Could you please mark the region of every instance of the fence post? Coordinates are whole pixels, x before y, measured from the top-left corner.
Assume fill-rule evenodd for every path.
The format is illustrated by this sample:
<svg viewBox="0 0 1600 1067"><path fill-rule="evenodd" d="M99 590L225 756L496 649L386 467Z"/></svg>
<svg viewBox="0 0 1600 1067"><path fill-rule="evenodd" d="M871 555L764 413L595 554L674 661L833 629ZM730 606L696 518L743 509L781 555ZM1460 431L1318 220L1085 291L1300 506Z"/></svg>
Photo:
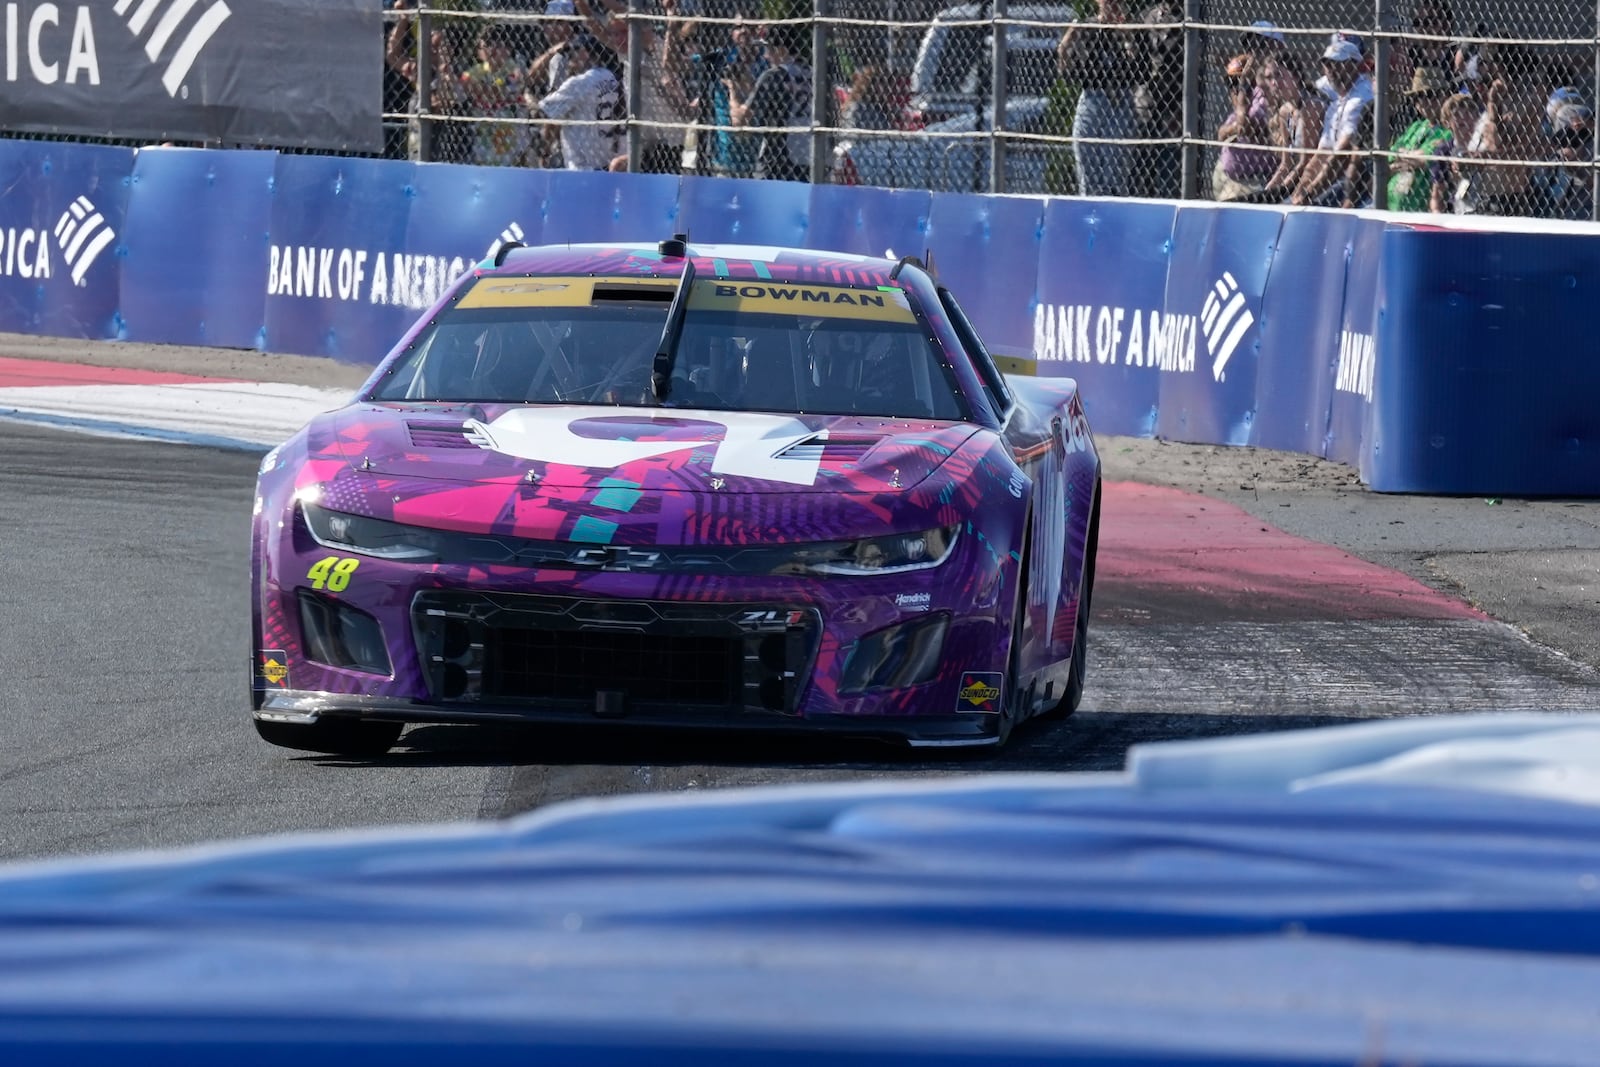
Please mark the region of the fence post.
<svg viewBox="0 0 1600 1067"><path fill-rule="evenodd" d="M812 79L810 181L816 185L826 181L830 172L831 139L819 129L830 125L831 100L829 46L829 32L824 20L828 13L828 0L813 0L811 72Z"/></svg>
<svg viewBox="0 0 1600 1067"><path fill-rule="evenodd" d="M629 173L638 173L641 163L642 130L637 121L642 118L642 95L644 54L643 29L645 14L642 0L628 0L628 18L626 108L627 119L626 132L627 169Z"/></svg>
<svg viewBox="0 0 1600 1067"><path fill-rule="evenodd" d="M1183 72L1181 178L1180 199L1198 199L1200 184L1200 125L1202 84L1201 77L1202 40L1200 26L1202 0L1184 0L1184 51Z"/></svg>
<svg viewBox="0 0 1600 1067"><path fill-rule="evenodd" d="M1389 100L1390 90L1390 43L1388 35L1393 21L1389 0L1375 0L1374 16L1375 22L1374 67L1373 134L1372 195L1374 208L1387 209L1388 160L1386 150L1391 141Z"/></svg>
<svg viewBox="0 0 1600 1067"><path fill-rule="evenodd" d="M1600 123L1590 123L1593 127L1593 136L1591 148L1589 194L1591 198L1591 219L1600 222L1600 173L1596 169L1600 164ZM1597 0L1595 11L1595 34L1593 44L1593 52L1595 83L1595 95L1600 97L1600 0ZM1590 104L1593 109L1599 101L1591 99Z"/></svg>
<svg viewBox="0 0 1600 1067"><path fill-rule="evenodd" d="M1005 189L1005 158L1007 146L1002 133L1006 128L1006 102L1008 93L1009 51L1008 28L1000 23L1007 15L1007 0L993 0L991 43L990 114L990 145L987 190L992 193L1003 193Z"/></svg>
<svg viewBox="0 0 1600 1067"><path fill-rule="evenodd" d="M431 113L432 100L433 60L431 44L432 18L425 10L420 10L417 15L416 32L416 89L414 97L414 121L416 133L416 162L429 162L432 156L431 144L435 130L427 116Z"/></svg>

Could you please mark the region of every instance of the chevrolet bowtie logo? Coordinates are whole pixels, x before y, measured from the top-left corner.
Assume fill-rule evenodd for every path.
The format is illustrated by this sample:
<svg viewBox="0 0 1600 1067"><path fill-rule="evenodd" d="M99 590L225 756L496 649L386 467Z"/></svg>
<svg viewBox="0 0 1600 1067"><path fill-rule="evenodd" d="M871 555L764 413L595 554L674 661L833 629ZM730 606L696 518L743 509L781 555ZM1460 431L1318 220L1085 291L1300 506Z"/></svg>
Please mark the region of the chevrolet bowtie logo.
<svg viewBox="0 0 1600 1067"><path fill-rule="evenodd" d="M582 548L572 553L569 559L574 565L604 570L627 571L652 568L660 563L663 554L652 550L613 545Z"/></svg>

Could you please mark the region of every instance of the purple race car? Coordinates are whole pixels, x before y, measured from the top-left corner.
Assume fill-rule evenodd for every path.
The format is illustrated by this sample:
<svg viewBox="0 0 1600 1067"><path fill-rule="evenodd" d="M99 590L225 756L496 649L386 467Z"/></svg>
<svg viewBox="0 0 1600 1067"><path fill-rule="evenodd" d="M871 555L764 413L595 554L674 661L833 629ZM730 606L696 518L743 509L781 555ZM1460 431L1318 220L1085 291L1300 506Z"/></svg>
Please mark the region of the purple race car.
<svg viewBox="0 0 1600 1067"><path fill-rule="evenodd" d="M653 246L507 247L464 277L388 354L351 405L320 416L262 461L253 524L253 721L264 740L309 751L371 755L394 745L406 723L553 721L840 731L932 746L999 744L1027 716L1070 714L1082 696L1099 512L1100 462L1074 381L1003 375L949 291L920 263L778 248L690 245L679 235Z"/></svg>

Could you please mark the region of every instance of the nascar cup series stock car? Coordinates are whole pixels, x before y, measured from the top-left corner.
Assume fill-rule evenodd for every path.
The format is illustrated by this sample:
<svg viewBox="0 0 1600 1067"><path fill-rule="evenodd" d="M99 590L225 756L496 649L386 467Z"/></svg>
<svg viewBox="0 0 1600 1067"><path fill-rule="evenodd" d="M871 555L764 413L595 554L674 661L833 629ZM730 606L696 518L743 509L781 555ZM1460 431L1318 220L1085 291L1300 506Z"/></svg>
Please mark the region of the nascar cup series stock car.
<svg viewBox="0 0 1600 1067"><path fill-rule="evenodd" d="M349 406L319 416L262 460L253 521L253 722L265 741L305 751L375 755L396 743L406 723L541 721L838 731L925 746L998 745L1026 717L1070 714L1082 697L1099 512L1100 462L1074 381L1003 374L952 295L923 262L790 249L692 244L677 236L646 245L505 246L455 284L381 362Z"/></svg>

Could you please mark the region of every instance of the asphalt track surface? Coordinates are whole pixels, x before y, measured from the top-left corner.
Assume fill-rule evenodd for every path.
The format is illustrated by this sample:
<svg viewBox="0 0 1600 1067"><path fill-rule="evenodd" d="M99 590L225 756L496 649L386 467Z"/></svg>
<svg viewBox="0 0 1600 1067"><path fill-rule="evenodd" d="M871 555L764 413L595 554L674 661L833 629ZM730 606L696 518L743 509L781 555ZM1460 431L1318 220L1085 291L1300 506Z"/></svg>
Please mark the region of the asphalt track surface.
<svg viewBox="0 0 1600 1067"><path fill-rule="evenodd" d="M412 727L391 756L359 762L296 754L259 743L248 723L247 528L257 456L248 453L89 436L0 420L0 860L191 844L269 833L506 816L560 800L606 794L874 777L1121 768L1129 745L1150 741L1335 724L1385 716L1519 709L1563 711L1600 709L1600 655L1591 624L1600 595L1600 506L1587 502L1386 497L1364 491L1348 469L1301 456L1102 438L1108 480L1091 642L1091 681L1081 712L1066 722L1022 729L1005 751L939 755L809 739L673 734L611 729Z"/></svg>

